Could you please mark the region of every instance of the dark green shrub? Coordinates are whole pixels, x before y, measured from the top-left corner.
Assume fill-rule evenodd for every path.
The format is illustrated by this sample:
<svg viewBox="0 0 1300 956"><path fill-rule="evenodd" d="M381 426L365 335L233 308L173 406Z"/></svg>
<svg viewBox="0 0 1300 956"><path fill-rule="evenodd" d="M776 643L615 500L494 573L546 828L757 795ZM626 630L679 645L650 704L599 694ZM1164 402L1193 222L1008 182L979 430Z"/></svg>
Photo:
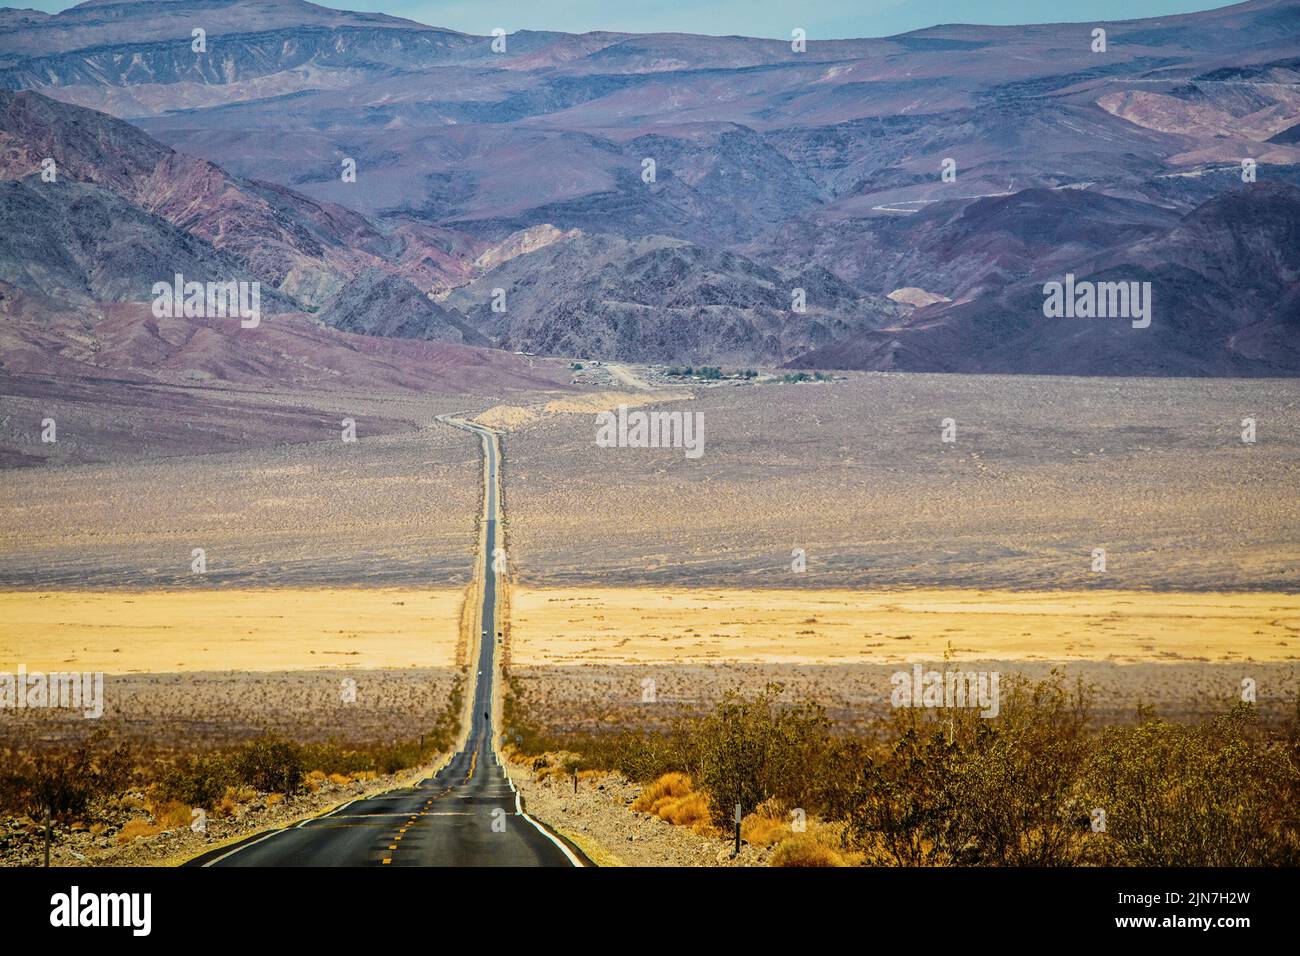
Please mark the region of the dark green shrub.
<svg viewBox="0 0 1300 956"><path fill-rule="evenodd" d="M235 777L242 783L259 791L292 794L301 788L305 771L300 748L289 742L268 737L249 742L235 754L234 763Z"/></svg>
<svg viewBox="0 0 1300 956"><path fill-rule="evenodd" d="M753 698L729 692L710 715L689 722L679 732L684 768L707 794L717 823L727 825L738 802L746 813L770 798L781 798L790 806L810 807L816 800L818 773L830 743L830 724L822 707L811 703L790 707L777 703L783 688L775 683Z"/></svg>
<svg viewBox="0 0 1300 956"><path fill-rule="evenodd" d="M228 759L220 753L187 756L163 773L158 784L159 795L166 799L179 801L192 807L212 808L234 779Z"/></svg>

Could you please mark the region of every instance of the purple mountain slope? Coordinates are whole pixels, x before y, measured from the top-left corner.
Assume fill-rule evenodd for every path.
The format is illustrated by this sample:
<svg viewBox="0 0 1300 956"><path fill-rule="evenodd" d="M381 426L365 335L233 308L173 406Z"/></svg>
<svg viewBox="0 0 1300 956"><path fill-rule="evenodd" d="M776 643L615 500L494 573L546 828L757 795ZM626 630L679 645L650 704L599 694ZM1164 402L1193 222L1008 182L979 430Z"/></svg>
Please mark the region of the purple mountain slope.
<svg viewBox="0 0 1300 956"><path fill-rule="evenodd" d="M55 15L0 10L0 85L111 114L146 132L153 146L129 147L130 135L102 141L104 170L137 165L125 198L193 233L331 322L362 333L484 341L521 350L628 360L774 362L840 367L1165 374L1296 374L1300 370L1286 336L1296 297L1284 271L1215 273L1178 257L1227 240L1268 262L1285 262L1292 188L1300 183L1300 0L1256 0L1202 13L1120 22L1000 27L949 24L886 39L810 40L801 52L786 41L665 34L515 32L496 50L491 40L380 14L337 11L294 0L95 0ZM1161 310L1136 354L1113 331L1045 331L1029 293L1056 276L1102 274L1155 283ZM183 166L186 195L208 195L218 210L167 205L139 186ZM30 175L45 145L30 123L19 135L27 165L8 178ZM1266 222L1232 218L1263 194L1277 202ZM484 305L494 288L514 304L504 317ZM262 222L239 240L221 222ZM205 29L203 50L194 50L193 28ZM808 308L791 309L801 288Z"/></svg>
<svg viewBox="0 0 1300 956"><path fill-rule="evenodd" d="M1210 200L1167 231L1013 284L992 296L956 304L927 306L896 327L869 331L801 356L790 364L798 367L1108 375L1157 375L1180 374L1261 376L1294 375L1300 366L1300 189L1281 184L1257 184ZM1139 329L1127 318L1049 318L1044 315L1045 284L1063 280L1067 272L1079 282L1150 283L1150 325Z"/></svg>

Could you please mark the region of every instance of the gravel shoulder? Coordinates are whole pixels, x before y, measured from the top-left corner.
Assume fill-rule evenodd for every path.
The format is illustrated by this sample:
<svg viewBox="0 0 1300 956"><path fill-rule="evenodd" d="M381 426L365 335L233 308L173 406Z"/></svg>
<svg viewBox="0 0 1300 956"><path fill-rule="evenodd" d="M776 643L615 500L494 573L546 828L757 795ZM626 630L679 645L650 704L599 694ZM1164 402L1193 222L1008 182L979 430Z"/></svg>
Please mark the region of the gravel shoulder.
<svg viewBox="0 0 1300 956"><path fill-rule="evenodd" d="M739 858L732 856L733 847L728 836L720 834L702 835L648 814L631 811L630 806L642 789L616 773L581 778L575 794L571 778L559 779L551 775L538 782L530 763L519 763L507 760L507 770L523 797L527 812L577 844L599 866L668 867L767 866L772 848L758 848L744 843Z"/></svg>

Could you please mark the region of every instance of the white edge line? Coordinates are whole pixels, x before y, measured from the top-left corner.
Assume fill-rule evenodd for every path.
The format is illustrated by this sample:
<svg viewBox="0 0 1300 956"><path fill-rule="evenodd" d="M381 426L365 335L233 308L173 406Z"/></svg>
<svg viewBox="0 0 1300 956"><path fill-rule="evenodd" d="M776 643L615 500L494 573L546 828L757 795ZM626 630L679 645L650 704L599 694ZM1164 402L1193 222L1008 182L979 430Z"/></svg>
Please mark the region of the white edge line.
<svg viewBox="0 0 1300 956"><path fill-rule="evenodd" d="M309 823L332 816L357 802L357 800L353 799L325 814L307 818L293 825L274 830L257 839L242 843L216 858L203 864L201 868L208 868L235 854L247 848L262 842L291 829L299 829Z"/></svg>
<svg viewBox="0 0 1300 956"><path fill-rule="evenodd" d="M520 802L520 794L516 789L516 812L526 820L544 836L559 848L574 868L583 868L583 864L573 853L564 842L524 811Z"/></svg>
<svg viewBox="0 0 1300 956"><path fill-rule="evenodd" d="M206 863L202 864L202 868L208 868L242 850L264 841L285 832L292 827L286 827L280 829L274 830L258 838L242 844L233 848L220 856Z"/></svg>
<svg viewBox="0 0 1300 956"><path fill-rule="evenodd" d="M561 839L523 810L522 806L521 795L510 774L503 766L504 774L511 789L515 795L516 815L522 816L526 820L545 837L558 847L573 867L578 868L584 868L584 864L580 860ZM493 747L494 754L500 763L500 753Z"/></svg>

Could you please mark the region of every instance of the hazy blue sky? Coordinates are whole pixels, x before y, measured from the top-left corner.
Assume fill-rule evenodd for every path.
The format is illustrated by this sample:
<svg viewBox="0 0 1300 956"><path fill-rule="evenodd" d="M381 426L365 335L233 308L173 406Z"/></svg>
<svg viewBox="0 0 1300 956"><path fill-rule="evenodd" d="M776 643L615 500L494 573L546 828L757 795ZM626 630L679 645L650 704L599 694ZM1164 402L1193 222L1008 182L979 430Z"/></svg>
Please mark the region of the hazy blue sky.
<svg viewBox="0 0 1300 956"><path fill-rule="evenodd" d="M709 3L695 0L337 0L323 5L344 9L379 11L483 36L499 25L510 33L522 28L583 32L602 29L630 32L666 31L788 38L792 26L807 29L809 39L883 36L943 23L1011 24L1070 21L1092 22L1147 17L1209 9L1229 4L1199 0L960 0L723 0ZM21 0L0 6L30 7L52 12L74 5L60 0Z"/></svg>

